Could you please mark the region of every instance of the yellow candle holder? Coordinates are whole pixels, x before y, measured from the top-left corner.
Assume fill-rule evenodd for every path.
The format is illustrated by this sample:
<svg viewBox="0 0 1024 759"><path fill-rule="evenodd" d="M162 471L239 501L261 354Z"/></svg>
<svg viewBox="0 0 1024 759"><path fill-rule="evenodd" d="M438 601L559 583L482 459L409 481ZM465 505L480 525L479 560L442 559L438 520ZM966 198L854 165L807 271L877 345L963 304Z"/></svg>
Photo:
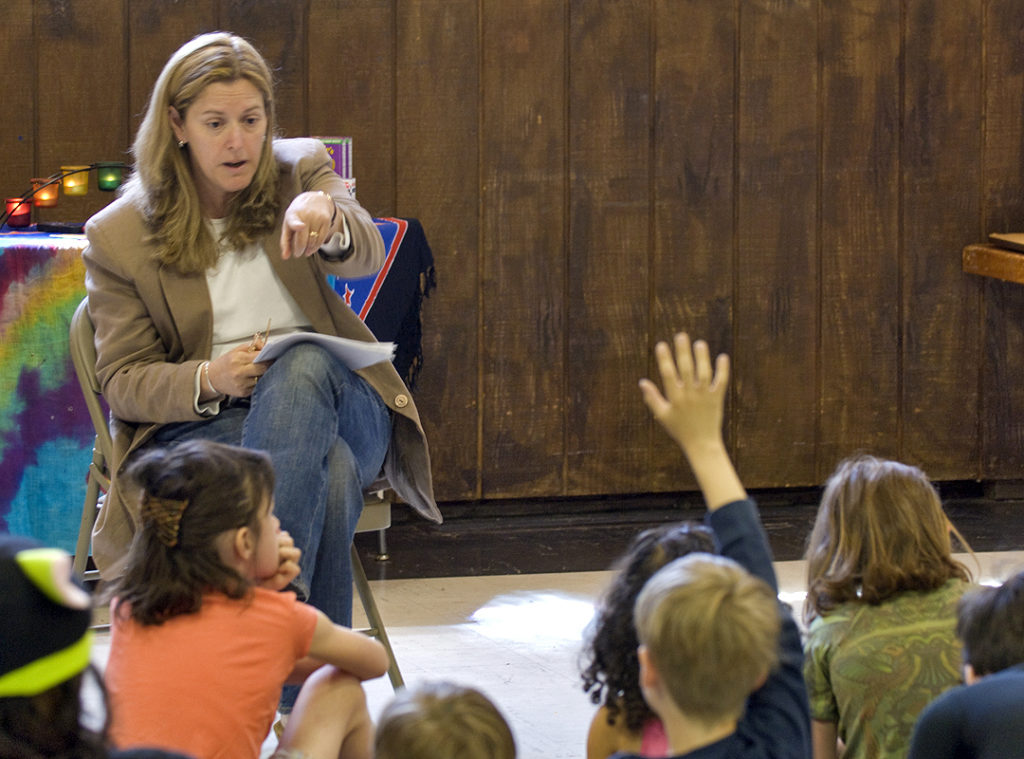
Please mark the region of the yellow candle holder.
<svg viewBox="0 0 1024 759"><path fill-rule="evenodd" d="M71 196L82 196L87 194L88 190L88 174L90 167L89 165L67 165L61 166L61 170L65 175L62 180L65 194Z"/></svg>

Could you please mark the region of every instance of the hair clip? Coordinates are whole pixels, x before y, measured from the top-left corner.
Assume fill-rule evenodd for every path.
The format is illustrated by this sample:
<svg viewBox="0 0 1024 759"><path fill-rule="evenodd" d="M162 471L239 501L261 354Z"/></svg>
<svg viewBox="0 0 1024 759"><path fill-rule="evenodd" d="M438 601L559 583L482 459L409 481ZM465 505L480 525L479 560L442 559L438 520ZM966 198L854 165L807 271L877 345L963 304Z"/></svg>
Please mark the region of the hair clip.
<svg viewBox="0 0 1024 759"><path fill-rule="evenodd" d="M151 496L147 492L143 497L141 505L141 514L142 518L154 524L157 530L157 536L161 543L170 548L178 545L180 522L184 511L188 504L187 500L168 499Z"/></svg>

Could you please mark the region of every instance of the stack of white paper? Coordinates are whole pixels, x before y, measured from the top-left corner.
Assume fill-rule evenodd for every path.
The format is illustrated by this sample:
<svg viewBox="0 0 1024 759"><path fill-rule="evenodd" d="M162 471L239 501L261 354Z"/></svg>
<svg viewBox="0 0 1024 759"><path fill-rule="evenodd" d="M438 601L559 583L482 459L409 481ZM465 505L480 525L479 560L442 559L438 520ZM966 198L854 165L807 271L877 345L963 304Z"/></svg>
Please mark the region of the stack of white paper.
<svg viewBox="0 0 1024 759"><path fill-rule="evenodd" d="M293 345L300 342L312 342L323 347L353 370L357 370L384 361L393 359L396 345L392 342L368 342L310 332L297 332L270 339L254 360L258 362L269 361L276 358Z"/></svg>

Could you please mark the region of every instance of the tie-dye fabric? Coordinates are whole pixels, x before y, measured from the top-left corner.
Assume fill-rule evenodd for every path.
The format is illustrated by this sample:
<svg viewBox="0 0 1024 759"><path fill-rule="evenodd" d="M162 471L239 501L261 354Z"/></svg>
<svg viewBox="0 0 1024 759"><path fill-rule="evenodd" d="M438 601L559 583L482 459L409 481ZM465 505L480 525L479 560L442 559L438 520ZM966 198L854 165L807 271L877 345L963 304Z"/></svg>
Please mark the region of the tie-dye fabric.
<svg viewBox="0 0 1024 759"><path fill-rule="evenodd" d="M80 254L85 245L85 235L61 236L6 232L0 235L0 529L36 537L50 544L73 552L85 489L85 475L90 460L93 430L72 369L68 348L68 328L73 311L85 294L84 269Z"/></svg>

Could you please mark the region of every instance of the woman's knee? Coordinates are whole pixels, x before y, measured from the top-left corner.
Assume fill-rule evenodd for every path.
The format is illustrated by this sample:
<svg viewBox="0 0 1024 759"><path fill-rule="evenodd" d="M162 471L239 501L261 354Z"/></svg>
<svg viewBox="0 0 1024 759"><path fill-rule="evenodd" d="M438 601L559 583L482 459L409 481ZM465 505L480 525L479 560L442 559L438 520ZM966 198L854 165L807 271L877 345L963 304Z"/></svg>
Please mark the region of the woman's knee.
<svg viewBox="0 0 1024 759"><path fill-rule="evenodd" d="M333 369L334 359L322 348L312 343L306 342L301 342L294 345L277 358L268 370L269 375L272 371L276 374L306 374L317 377L323 376Z"/></svg>

